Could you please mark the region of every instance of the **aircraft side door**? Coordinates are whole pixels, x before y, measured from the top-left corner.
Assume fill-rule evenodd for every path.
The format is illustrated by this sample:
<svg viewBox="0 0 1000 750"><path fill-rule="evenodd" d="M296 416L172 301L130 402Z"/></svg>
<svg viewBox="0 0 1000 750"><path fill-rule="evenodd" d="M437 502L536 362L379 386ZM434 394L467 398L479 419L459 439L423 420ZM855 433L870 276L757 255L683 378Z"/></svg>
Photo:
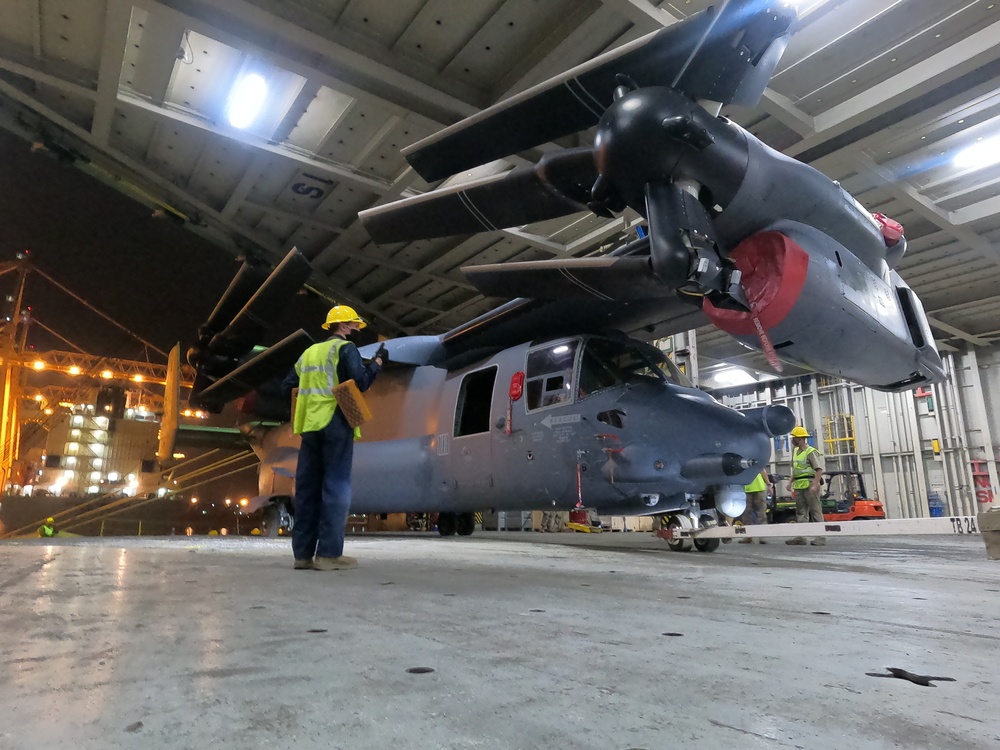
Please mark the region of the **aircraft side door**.
<svg viewBox="0 0 1000 750"><path fill-rule="evenodd" d="M451 472L457 493L463 499L482 497L486 506L492 496L493 484L492 428L494 419L493 405L498 369L496 364L464 374L458 390L450 451Z"/></svg>

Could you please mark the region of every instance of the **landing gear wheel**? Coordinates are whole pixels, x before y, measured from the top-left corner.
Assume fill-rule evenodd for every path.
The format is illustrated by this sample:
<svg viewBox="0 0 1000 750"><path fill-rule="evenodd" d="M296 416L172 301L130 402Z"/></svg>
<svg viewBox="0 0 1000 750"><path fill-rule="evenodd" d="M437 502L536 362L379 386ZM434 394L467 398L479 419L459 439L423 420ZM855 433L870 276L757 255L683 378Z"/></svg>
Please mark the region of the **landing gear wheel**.
<svg viewBox="0 0 1000 750"><path fill-rule="evenodd" d="M692 549L692 540L689 538L670 540L667 541L668 546L672 551L687 552ZM667 524L667 528L680 529L685 528L689 528L691 524L689 520L685 523L680 516L671 516Z"/></svg>
<svg viewBox="0 0 1000 750"><path fill-rule="evenodd" d="M722 540L715 538L703 539L695 538L693 542L695 549L700 552L715 552L719 547ZM712 517L704 514L699 520L699 528L708 528L718 526L718 522Z"/></svg>
<svg viewBox="0 0 1000 750"><path fill-rule="evenodd" d="M440 513L438 519L438 531L441 536L446 537L454 535L457 531L458 521L457 517L455 513Z"/></svg>
<svg viewBox="0 0 1000 750"><path fill-rule="evenodd" d="M473 513L461 513L457 515L456 531L459 536L471 536L475 529L475 519Z"/></svg>
<svg viewBox="0 0 1000 750"><path fill-rule="evenodd" d="M287 534L290 533L294 524L294 520L287 508L281 501L269 504L262 509L262 517L260 527L262 536L266 537L275 538L279 536L283 533Z"/></svg>
<svg viewBox="0 0 1000 750"><path fill-rule="evenodd" d="M281 508L275 504L269 504L263 508L260 528L262 537L277 538L281 527Z"/></svg>

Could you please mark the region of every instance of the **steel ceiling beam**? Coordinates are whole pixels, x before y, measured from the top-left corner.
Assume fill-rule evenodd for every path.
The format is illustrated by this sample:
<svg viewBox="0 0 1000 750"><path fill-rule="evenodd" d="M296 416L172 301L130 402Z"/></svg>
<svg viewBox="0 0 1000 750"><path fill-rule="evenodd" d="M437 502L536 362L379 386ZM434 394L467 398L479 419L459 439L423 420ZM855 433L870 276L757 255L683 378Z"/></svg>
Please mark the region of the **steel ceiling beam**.
<svg viewBox="0 0 1000 750"><path fill-rule="evenodd" d="M228 44L233 44L222 38L218 23L213 20L201 21L205 17L220 13L228 18L226 28L252 27L257 33L241 37L241 48L249 41L267 49L268 42L274 47L275 36L281 40L280 48L285 54L267 51L277 59L296 60L307 67L336 70L339 84L330 87L352 94L380 98L405 110L416 112L442 124L449 124L477 112L478 105L449 94L389 66L374 57L359 53L310 30L283 19L245 0L214 0L209 4L188 0L135 0L136 4L154 11L164 9L179 13L190 19L215 28L207 34ZM382 57L392 55L390 50L381 50ZM316 55L322 56L323 64L317 64ZM355 92L344 90L349 85Z"/></svg>
<svg viewBox="0 0 1000 750"><path fill-rule="evenodd" d="M955 226L949 213L941 210L932 202L910 186L899 182L896 176L877 163L868 154L858 154L853 157L853 162L859 170L864 170L878 178L891 193L906 206L915 212L972 249L991 262L1000 265L1000 248L969 229Z"/></svg>
<svg viewBox="0 0 1000 750"><path fill-rule="evenodd" d="M978 336L969 333L929 315L928 316L928 321L931 326L939 330L977 346L984 346L989 345L989 341Z"/></svg>
<svg viewBox="0 0 1000 750"><path fill-rule="evenodd" d="M0 80L0 93L34 111L88 146L166 194L173 195L198 212L203 220L210 220L225 233L237 254L241 249L233 240L232 235L242 236L259 247L267 250L274 260L283 256L283 249L267 235L226 220L216 209L193 196L170 180L158 174L128 155L96 140L91 132L80 127L60 114L5 81ZM375 311L368 310L365 304L341 289L327 275L316 272L313 276L320 276L323 283L312 286L321 293L357 305L362 311L400 331L411 331L398 321ZM189 229L202 234L206 228L190 222ZM219 236L209 231L208 238L218 245Z"/></svg>
<svg viewBox="0 0 1000 750"><path fill-rule="evenodd" d="M999 21L951 46L913 65L897 74L815 117L815 133L786 150L786 154L796 156L848 131L862 122L891 109L903 102L915 99L925 92L975 69L987 62L995 60L1000 54L997 44L1000 33Z"/></svg>
<svg viewBox="0 0 1000 750"><path fill-rule="evenodd" d="M131 0L107 0L102 45L98 73L96 100L91 128L91 132L99 143L108 143L110 139L121 73L130 25L132 5Z"/></svg>
<svg viewBox="0 0 1000 750"><path fill-rule="evenodd" d="M163 119L176 121L252 147L260 151L268 152L299 163L310 168L331 176L340 181L350 182L373 192L384 193L391 184L386 180L362 173L349 165L342 165L295 149L289 146L275 143L270 140L244 132L221 126L193 114L150 102L122 88L118 95L118 101L123 104L149 112Z"/></svg>

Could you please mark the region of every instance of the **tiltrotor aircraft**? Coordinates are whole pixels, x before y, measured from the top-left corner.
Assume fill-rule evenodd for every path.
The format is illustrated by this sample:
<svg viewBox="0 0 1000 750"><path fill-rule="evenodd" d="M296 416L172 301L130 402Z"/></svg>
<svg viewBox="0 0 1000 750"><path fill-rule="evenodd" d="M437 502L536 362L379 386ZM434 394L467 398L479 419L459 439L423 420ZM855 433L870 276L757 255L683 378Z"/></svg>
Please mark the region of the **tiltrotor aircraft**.
<svg viewBox="0 0 1000 750"><path fill-rule="evenodd" d="M374 413L354 451L352 513L438 512L441 535L473 533L473 511L595 507L608 514L671 514L674 525L689 527L716 523L719 510L731 517L743 511L743 489L770 457L770 438L788 432L795 419L785 406L739 412L718 404L710 395L691 387L658 348L605 327L605 312L570 318L567 310L517 300L443 335L405 337L384 341L390 360L366 397ZM294 248L259 288L261 269L245 264L200 332L199 342L188 355L199 372L190 399L191 405L215 410L277 376L283 376L312 339L302 329L257 355L252 350L266 328L261 321L273 319L311 273L307 260ZM251 419L243 428L261 459L259 505L272 530L289 518L298 440L287 423L290 406L265 384L242 402ZM697 549L715 550L719 540L699 540ZM176 423L176 406L169 408L163 424ZM362 356L373 357L377 343L361 348Z"/></svg>
<svg viewBox="0 0 1000 750"><path fill-rule="evenodd" d="M609 216L629 206L647 220L649 234L604 256L464 268L484 295L520 297L442 336L407 337L386 342L391 362L369 394L375 414L355 452L353 505L355 512L441 511L441 533L471 533L474 510L568 508L581 503L608 513L670 514L674 526L713 523L715 508L734 516L743 506L742 488L769 458L769 438L791 429L794 415L783 407L736 413L687 385L648 340L712 322L778 365L779 359L888 391L939 380L944 372L919 301L893 269L906 250L901 226L887 217L871 214L820 172L777 153L718 113L724 104L754 105L763 92L789 37L795 11L773 2L730 0L607 54L448 128L403 152L420 175L431 181L596 126L593 146L548 153L537 165L361 212L362 221L377 242L393 242L521 225L586 210ZM191 403L213 409L286 372L311 340L302 330L256 356L250 350L263 333L261 322L311 273L307 260L293 250L260 289L260 271L244 267L203 329L190 359L199 372ZM295 446L289 430L280 427L260 436L262 498L286 505Z"/></svg>

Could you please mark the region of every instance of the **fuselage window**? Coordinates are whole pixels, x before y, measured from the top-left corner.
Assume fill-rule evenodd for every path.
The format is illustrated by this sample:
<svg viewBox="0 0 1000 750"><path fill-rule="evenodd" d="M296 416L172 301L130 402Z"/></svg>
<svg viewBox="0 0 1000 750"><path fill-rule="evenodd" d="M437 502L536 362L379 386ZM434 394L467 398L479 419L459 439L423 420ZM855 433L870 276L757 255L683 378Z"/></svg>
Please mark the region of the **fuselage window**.
<svg viewBox="0 0 1000 750"><path fill-rule="evenodd" d="M571 402L573 398L572 387L576 354L579 341L574 340L557 344L549 344L528 353L526 369L526 385L527 409L532 410Z"/></svg>
<svg viewBox="0 0 1000 750"><path fill-rule="evenodd" d="M490 428L491 407L497 371L496 366L466 374L462 382L456 406L454 435L457 437L487 432Z"/></svg>

